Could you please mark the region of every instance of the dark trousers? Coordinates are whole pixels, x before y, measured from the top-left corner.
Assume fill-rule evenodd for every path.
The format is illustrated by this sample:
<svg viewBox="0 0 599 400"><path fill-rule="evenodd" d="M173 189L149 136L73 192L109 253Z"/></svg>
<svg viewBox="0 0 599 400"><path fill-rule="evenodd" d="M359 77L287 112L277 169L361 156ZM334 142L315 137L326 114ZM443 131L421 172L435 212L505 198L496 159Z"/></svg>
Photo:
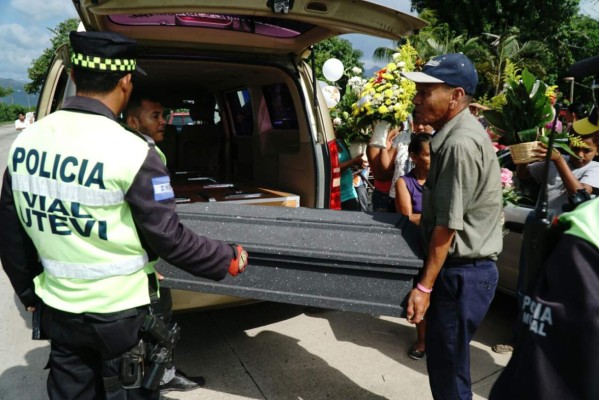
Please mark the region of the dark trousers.
<svg viewBox="0 0 599 400"><path fill-rule="evenodd" d="M467 264L446 262L438 276L431 295L431 303L426 315L427 323L426 335L427 367L432 394L435 399L471 399L470 360L469 344L487 312L494 295L498 278L497 268L493 261L485 260Z"/></svg>
<svg viewBox="0 0 599 400"><path fill-rule="evenodd" d="M47 383L48 396L52 400L77 400L81 399L100 400L134 400L141 399L158 400L160 391L150 391L143 389L124 389L118 384L109 386L109 390L105 389L105 379L113 382L120 376L122 355L138 343L140 330L146 310L142 309L133 309L111 314L71 314L45 306L42 317L43 328L51 343L49 366L50 370Z"/></svg>
<svg viewBox="0 0 599 400"><path fill-rule="evenodd" d="M356 198L352 198L341 203L341 208L342 210L355 211L360 211L360 205L357 199Z"/></svg>
<svg viewBox="0 0 599 400"><path fill-rule="evenodd" d="M391 212L395 212L395 206L394 199L390 197L388 193L382 192L375 188L372 194L372 207L373 211Z"/></svg>
<svg viewBox="0 0 599 400"><path fill-rule="evenodd" d="M355 187L358 197L358 201L360 205L360 210L364 212L368 212L370 210L370 206L367 192L366 185L364 184L358 185L360 186Z"/></svg>

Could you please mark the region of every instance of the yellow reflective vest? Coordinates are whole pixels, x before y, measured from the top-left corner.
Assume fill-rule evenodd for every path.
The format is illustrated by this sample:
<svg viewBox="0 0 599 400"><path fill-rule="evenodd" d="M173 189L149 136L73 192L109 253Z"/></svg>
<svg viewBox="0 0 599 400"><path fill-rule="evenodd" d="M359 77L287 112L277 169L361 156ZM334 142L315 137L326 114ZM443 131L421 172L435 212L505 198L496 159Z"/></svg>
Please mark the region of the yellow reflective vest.
<svg viewBox="0 0 599 400"><path fill-rule="evenodd" d="M8 167L11 177L16 209L22 225L34 243L45 271L35 278L35 292L46 304L57 309L73 313L91 312L109 313L149 304L148 275L154 272L155 261L149 261L136 230L129 205L123 200L148 153L148 144L110 119L100 115L68 111L58 111L41 120L19 135L10 150ZM153 182L154 187L160 188L161 182ZM167 181L164 189L167 193L170 187Z"/></svg>

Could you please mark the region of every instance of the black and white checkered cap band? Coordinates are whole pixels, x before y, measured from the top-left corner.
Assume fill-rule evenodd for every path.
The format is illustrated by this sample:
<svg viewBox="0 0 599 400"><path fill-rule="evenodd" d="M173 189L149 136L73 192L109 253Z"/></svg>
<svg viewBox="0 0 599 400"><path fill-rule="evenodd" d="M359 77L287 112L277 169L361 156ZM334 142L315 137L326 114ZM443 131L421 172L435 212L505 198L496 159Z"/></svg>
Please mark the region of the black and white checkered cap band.
<svg viewBox="0 0 599 400"><path fill-rule="evenodd" d="M79 53L71 53L71 61L73 65L98 71L111 72L128 72L135 71L136 67L136 59L113 59L94 56L90 56Z"/></svg>

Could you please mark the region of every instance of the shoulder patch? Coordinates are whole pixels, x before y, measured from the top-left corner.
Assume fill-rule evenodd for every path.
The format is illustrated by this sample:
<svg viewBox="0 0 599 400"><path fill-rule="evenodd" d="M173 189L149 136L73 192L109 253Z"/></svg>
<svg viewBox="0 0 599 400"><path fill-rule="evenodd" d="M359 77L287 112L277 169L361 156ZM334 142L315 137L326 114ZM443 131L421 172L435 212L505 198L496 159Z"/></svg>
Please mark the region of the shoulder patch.
<svg viewBox="0 0 599 400"><path fill-rule="evenodd" d="M152 182L154 194L154 201L161 201L169 199L174 198L174 193L173 189L171 185L169 176L163 176L152 178Z"/></svg>

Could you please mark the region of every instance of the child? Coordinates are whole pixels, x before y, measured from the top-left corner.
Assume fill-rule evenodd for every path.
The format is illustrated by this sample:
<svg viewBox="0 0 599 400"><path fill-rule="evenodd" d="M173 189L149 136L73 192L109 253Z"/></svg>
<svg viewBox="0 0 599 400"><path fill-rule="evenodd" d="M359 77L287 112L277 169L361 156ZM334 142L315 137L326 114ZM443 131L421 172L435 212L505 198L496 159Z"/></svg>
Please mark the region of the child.
<svg viewBox="0 0 599 400"><path fill-rule="evenodd" d="M560 215L563 206L568 204L568 197L583 189L589 194L593 193L593 188L599 188L599 163L592 160L598 154L599 138L599 127L591 123L587 118L573 122L573 134L584 143L584 147L570 147L579 158L563 155L555 149L552 153L547 185L548 201L548 207ZM523 180L531 176L539 184L543 177L543 161L525 165L518 165L518 177ZM540 159L544 159L547 150L543 147L536 151Z"/></svg>

